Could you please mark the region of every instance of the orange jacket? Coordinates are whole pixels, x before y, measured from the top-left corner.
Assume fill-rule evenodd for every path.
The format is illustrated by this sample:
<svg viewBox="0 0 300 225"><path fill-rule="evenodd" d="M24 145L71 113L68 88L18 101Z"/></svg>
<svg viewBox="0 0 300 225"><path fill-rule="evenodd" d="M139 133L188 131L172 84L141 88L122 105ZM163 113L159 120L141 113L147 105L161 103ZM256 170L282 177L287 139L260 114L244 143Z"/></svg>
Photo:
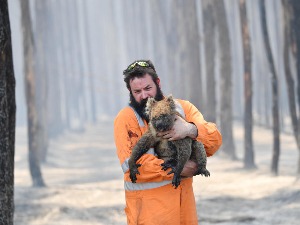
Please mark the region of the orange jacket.
<svg viewBox="0 0 300 225"><path fill-rule="evenodd" d="M115 143L117 148L117 152L124 174L124 180L126 203L125 211L128 225L198 225L198 221L194 194L192 184L193 178L182 179L178 189L172 187L172 175L167 175L167 171L163 171L161 165L163 161L155 156L152 148L137 161L143 165L139 169L140 175L137 176L137 183L132 183L129 177L128 162L132 149L143 134L144 134L148 127L145 121L141 119L131 107L126 107L120 111L115 119L114 128ZM222 142L221 136L215 124L206 122L200 112L190 102L182 100L176 100L176 107L178 112L182 114L188 122L194 123L198 129L198 135L197 140L201 141L204 145L208 156L212 156L220 146Z"/></svg>
<svg viewBox="0 0 300 225"><path fill-rule="evenodd" d="M148 127L147 123L139 117L131 107L126 107L120 111L116 117L114 123L114 133L115 143L119 160L124 173L124 181L129 185L131 181L129 177L129 173L127 161L131 154L132 149L143 134L144 134ZM222 137L215 124L204 120L203 116L195 106L188 101L176 99L179 110L185 117L186 121L194 123L197 127L198 131L198 135L197 140L202 142L206 150L207 156L212 156L222 144ZM161 165L164 161L158 158L150 151L142 156L138 161L142 166L138 169L141 175L137 175L137 183L142 183L147 182L151 184L151 182L162 182L162 185L169 183L173 175L167 175L168 171L163 171ZM134 188L130 187L127 190L135 190ZM127 185L125 183L125 190ZM150 188L148 187L144 189Z"/></svg>

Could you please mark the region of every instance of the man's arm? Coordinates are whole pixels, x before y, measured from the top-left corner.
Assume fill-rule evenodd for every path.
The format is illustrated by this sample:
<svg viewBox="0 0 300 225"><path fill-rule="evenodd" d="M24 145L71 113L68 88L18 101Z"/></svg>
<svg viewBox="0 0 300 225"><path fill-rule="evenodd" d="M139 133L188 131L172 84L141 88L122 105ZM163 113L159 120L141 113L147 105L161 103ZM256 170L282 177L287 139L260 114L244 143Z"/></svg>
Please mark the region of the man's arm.
<svg viewBox="0 0 300 225"><path fill-rule="evenodd" d="M207 156L212 156L220 147L222 143L222 137L215 123L208 122L206 121L201 113L194 105L187 101L181 100L179 100L179 101L184 109L185 117L186 121L190 123L192 123L196 126L198 131L197 135L196 140L202 142L205 148Z"/></svg>

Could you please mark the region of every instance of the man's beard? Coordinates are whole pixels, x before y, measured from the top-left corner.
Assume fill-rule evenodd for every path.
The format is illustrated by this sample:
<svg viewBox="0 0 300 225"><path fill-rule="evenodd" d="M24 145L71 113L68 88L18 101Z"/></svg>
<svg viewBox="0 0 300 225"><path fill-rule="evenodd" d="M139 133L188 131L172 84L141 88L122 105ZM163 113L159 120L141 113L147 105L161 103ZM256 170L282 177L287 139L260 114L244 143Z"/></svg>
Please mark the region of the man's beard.
<svg viewBox="0 0 300 225"><path fill-rule="evenodd" d="M131 92L130 93L130 101L129 105L134 108L137 113L138 113L141 118L146 120L148 124L149 121L149 118L147 114L145 112L146 105L148 98L147 99L143 99L140 103L137 102ZM156 84L157 90L157 92L155 96L154 97L155 100L158 101L162 100L164 97L162 92L159 86L157 85Z"/></svg>

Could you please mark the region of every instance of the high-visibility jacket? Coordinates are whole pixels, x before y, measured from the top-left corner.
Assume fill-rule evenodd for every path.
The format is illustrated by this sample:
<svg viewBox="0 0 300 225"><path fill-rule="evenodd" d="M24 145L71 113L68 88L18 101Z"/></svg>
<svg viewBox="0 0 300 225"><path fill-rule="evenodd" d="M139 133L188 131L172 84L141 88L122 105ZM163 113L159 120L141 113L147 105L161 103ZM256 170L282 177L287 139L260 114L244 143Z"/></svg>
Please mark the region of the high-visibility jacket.
<svg viewBox="0 0 300 225"><path fill-rule="evenodd" d="M114 135L117 153L124 175L124 183L126 202L126 206L125 210L128 224L133 225L189 225L198 224L196 208L192 184L192 178L188 178L182 179L181 183L176 190L172 185L172 180L173 174L167 175L168 171L164 171L161 166L163 160L157 158L152 148L136 162L142 165L138 169L140 174L137 177L137 183L132 183L129 176L128 160L135 145L148 128L148 124L136 113L134 109L129 106L122 109L115 118L114 125ZM188 101L176 99L176 110L188 121L196 125L198 132L197 140L202 142L206 150L207 156L213 155L221 145L222 141L221 135L214 123L210 123L204 120L203 116L195 106Z"/></svg>

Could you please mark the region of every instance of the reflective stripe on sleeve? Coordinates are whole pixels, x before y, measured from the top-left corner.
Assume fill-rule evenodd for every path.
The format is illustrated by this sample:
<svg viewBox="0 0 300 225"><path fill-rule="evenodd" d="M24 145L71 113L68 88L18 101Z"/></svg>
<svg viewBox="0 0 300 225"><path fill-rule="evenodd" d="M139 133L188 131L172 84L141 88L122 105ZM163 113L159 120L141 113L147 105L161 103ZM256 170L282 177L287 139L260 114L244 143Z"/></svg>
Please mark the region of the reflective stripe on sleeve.
<svg viewBox="0 0 300 225"><path fill-rule="evenodd" d="M121 166L124 174L125 173L129 170L129 165L128 164L129 158L127 158L123 163Z"/></svg>
<svg viewBox="0 0 300 225"><path fill-rule="evenodd" d="M129 170L129 165L128 164L129 158L127 158L123 163L121 166L124 174L125 173ZM154 148L151 148L145 153L148 154L156 155L154 151Z"/></svg>
<svg viewBox="0 0 300 225"><path fill-rule="evenodd" d="M156 188L172 183L172 180L164 180L166 181L157 182L153 182L137 183L133 183L128 181L124 181L124 186L125 190L129 191L133 191L144 190Z"/></svg>
<svg viewBox="0 0 300 225"><path fill-rule="evenodd" d="M138 123L140 127L144 127L145 125L143 120L139 115L134 108L130 106L134 112L135 115L137 119Z"/></svg>

